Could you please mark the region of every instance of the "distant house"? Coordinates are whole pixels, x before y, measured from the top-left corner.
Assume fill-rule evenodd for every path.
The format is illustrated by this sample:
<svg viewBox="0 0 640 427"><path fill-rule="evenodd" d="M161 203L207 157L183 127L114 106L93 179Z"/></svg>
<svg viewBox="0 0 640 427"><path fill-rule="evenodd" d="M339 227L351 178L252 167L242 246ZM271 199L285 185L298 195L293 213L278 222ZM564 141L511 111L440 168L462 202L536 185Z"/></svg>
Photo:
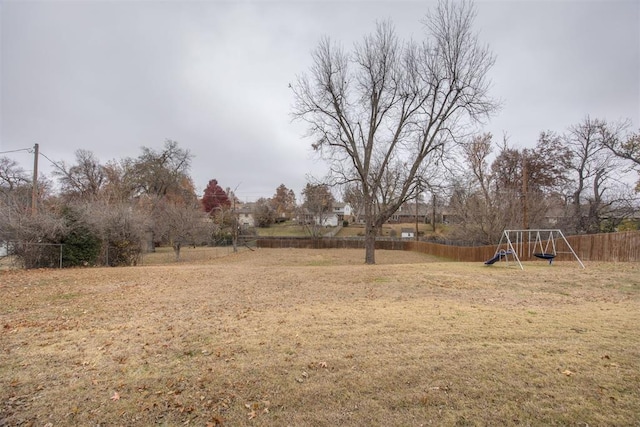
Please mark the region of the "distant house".
<svg viewBox="0 0 640 427"><path fill-rule="evenodd" d="M322 218L316 218L316 224L326 227L337 227L339 223L337 215L333 214L328 214L328 215Z"/></svg>
<svg viewBox="0 0 640 427"><path fill-rule="evenodd" d="M429 211L428 210L428 205L424 203L406 202L392 215L388 222L391 223L416 223L414 222L426 223L428 220Z"/></svg>
<svg viewBox="0 0 640 427"><path fill-rule="evenodd" d="M431 223L432 208L430 204L419 202L416 207L415 201L411 201L405 203L395 212L389 218L386 222L390 224L415 223L417 222L422 223ZM358 223L363 224L365 223L364 214L364 208L361 207L357 216L353 216L358 218ZM442 215L439 211L436 221L441 222Z"/></svg>
<svg viewBox="0 0 640 427"><path fill-rule="evenodd" d="M351 206L347 203L334 203L331 211L323 215L314 215L308 211L304 210L298 215L298 223L313 223L325 227L336 227L342 224L343 221L348 220L351 216Z"/></svg>
<svg viewBox="0 0 640 427"><path fill-rule="evenodd" d="M333 208L333 214L335 214L337 221L337 223L341 223L345 220L349 220L352 214L351 206L347 203L334 203Z"/></svg>
<svg viewBox="0 0 640 427"><path fill-rule="evenodd" d="M402 228L401 231L401 238L404 239L411 239L415 238L415 230L411 228Z"/></svg>
<svg viewBox="0 0 640 427"><path fill-rule="evenodd" d="M248 227L250 228L255 226L255 219L253 214L254 208L255 203L245 203L236 206L236 213L240 227Z"/></svg>

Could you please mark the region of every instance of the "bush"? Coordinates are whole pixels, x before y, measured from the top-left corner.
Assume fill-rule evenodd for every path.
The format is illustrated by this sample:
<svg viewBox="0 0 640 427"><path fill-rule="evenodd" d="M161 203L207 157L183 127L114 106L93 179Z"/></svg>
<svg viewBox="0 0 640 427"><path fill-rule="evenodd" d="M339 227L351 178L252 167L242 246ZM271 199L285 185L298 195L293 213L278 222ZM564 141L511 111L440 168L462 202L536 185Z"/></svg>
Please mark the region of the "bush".
<svg viewBox="0 0 640 427"><path fill-rule="evenodd" d="M95 265L100 254L102 242L96 231L91 229L84 221L81 213L68 207L64 209L63 214L67 227L67 231L60 241L63 244L62 249L62 267L68 267Z"/></svg>
<svg viewBox="0 0 640 427"><path fill-rule="evenodd" d="M117 206L113 206L103 212L101 219L102 232L104 244L102 248L104 263L110 266L124 266L137 265L142 251L143 244L145 237L145 232L148 228L145 217L142 213L135 210L125 204Z"/></svg>

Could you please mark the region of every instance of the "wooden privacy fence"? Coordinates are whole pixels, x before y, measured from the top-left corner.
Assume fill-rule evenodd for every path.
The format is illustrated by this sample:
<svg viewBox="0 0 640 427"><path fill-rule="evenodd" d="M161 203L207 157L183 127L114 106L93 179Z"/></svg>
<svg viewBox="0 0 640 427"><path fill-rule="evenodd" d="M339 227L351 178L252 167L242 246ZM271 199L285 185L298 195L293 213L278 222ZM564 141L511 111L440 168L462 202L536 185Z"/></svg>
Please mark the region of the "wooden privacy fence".
<svg viewBox="0 0 640 427"><path fill-rule="evenodd" d="M640 261L640 231L628 231L626 232L597 234L589 235L583 235L567 236L566 238L574 250L583 261L600 261L623 262L636 262Z"/></svg>
<svg viewBox="0 0 640 427"><path fill-rule="evenodd" d="M483 262L493 257L496 249L496 245L488 246L477 246L473 247L465 246L458 246L439 244L429 242L413 241L407 241L406 250L410 250L448 259L453 261L474 262Z"/></svg>
<svg viewBox="0 0 640 427"><path fill-rule="evenodd" d="M640 262L640 231L630 231L626 232L586 235L566 236L567 240L582 261L633 262ZM376 249L414 251L448 259L453 261L474 262L484 262L494 255L497 245L478 246L472 247L447 245L422 241L391 239L378 239L376 243ZM337 248L352 249L364 249L364 238L329 238L313 239L305 237L266 237L257 239L257 246L261 248L292 248L325 249ZM559 256L558 260L569 260L573 257Z"/></svg>
<svg viewBox="0 0 640 427"><path fill-rule="evenodd" d="M262 238L257 238L257 246L260 248L288 248L311 249L330 249L334 248L351 249L364 249L365 245L364 238L322 238L314 239L306 237L270 237ZM380 239L376 241L376 249L393 250L408 250L406 247L406 241L395 239Z"/></svg>

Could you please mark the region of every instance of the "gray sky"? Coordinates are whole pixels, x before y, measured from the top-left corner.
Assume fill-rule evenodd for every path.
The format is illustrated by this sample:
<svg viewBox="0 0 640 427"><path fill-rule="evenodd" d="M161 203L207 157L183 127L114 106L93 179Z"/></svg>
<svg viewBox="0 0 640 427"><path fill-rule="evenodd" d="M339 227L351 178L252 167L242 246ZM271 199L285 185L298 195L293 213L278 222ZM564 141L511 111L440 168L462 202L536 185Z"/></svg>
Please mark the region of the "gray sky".
<svg viewBox="0 0 640 427"><path fill-rule="evenodd" d="M310 68L310 52L325 34L349 47L374 29L376 20L391 19L402 38L423 38L422 19L433 1L170 1L25 1L0 0L0 152L40 145L41 151L53 160L73 162L75 149L91 149L101 161L139 156L142 146L160 149L166 139L175 140L194 155L191 172L197 191L201 195L209 179L217 178L221 186L235 188L243 202L272 196L281 182L295 191L298 199L310 173L321 177L327 167L314 159L303 125L289 120L293 98L287 84ZM498 58L491 72L493 97L503 100L503 108L484 128L500 140L505 132L513 146L533 146L542 130L562 132L588 115L609 120L631 119L634 129L640 127L640 1L510 1L477 1L476 29ZM10 153L29 171L33 158L27 153ZM43 171L51 170L47 160L41 159Z"/></svg>

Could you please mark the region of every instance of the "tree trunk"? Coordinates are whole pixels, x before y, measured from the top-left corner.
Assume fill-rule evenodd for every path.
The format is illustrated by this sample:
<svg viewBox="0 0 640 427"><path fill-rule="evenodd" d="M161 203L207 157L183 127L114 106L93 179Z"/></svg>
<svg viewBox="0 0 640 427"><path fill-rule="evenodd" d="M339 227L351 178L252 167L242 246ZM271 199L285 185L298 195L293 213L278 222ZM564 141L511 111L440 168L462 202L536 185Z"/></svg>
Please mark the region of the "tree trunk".
<svg viewBox="0 0 640 427"><path fill-rule="evenodd" d="M372 218L367 218L365 226L365 264L375 264L375 242L377 231L375 225Z"/></svg>
<svg viewBox="0 0 640 427"><path fill-rule="evenodd" d="M178 261L180 260L180 256L181 244L180 242L174 242L173 247L175 255L175 260Z"/></svg>

